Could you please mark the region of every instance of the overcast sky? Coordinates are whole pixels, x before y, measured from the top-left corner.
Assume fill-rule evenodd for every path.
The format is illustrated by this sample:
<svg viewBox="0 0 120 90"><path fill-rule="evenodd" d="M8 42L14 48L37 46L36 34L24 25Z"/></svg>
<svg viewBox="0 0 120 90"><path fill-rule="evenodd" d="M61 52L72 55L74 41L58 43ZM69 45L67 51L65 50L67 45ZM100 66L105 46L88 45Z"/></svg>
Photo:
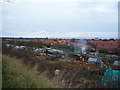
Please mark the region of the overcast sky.
<svg viewBox="0 0 120 90"><path fill-rule="evenodd" d="M63 2L54 2L56 1L48 2L36 2L32 0L31 1L33 2L18 2L14 0L11 1L13 2L3 2L2 5L2 9L0 9L2 12L2 21L3 19L2 26L3 26L2 31L2 36L7 36L26 37L59 37L86 37L107 37L111 38L114 37L118 37L118 3L116 2L81 2L77 1L75 2L71 1L65 2L61 0Z"/></svg>

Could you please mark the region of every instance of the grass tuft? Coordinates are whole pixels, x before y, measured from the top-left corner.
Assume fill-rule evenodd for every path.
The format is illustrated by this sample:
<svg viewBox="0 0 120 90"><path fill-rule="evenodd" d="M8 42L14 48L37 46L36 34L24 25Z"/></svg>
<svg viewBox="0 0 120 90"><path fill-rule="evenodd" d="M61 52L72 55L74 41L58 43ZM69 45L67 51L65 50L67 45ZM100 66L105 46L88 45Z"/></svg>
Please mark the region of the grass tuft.
<svg viewBox="0 0 120 90"><path fill-rule="evenodd" d="M2 75L3 73L2 77L3 75L2 80L2 87L5 88L56 88L56 86L55 86L51 83L42 77L36 74L34 70L32 70L26 66L24 65L19 61L11 58L7 56L4 56L3 54L2 59L2 63L3 61L2 67L3 65L3 70Z"/></svg>

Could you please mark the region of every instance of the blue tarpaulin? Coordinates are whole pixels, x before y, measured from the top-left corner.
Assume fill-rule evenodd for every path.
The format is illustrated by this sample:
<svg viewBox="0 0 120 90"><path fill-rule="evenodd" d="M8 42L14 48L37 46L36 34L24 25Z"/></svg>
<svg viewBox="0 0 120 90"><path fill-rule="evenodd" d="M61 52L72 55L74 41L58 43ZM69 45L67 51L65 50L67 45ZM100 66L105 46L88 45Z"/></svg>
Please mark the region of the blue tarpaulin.
<svg viewBox="0 0 120 90"><path fill-rule="evenodd" d="M105 87L111 87L112 88L113 87L120 88L120 71L118 70L113 70L112 68L108 68L105 72L102 80L102 85Z"/></svg>

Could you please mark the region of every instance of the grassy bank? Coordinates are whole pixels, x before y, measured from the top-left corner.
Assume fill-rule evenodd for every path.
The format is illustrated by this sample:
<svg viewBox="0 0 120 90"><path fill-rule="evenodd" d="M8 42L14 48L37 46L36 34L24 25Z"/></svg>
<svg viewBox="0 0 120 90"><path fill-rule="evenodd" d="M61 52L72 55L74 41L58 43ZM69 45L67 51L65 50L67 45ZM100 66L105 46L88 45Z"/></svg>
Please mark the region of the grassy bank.
<svg viewBox="0 0 120 90"><path fill-rule="evenodd" d="M47 80L38 75L33 71L35 70L32 70L26 66L22 64L22 63L17 60L11 58L7 56L4 56L3 54L2 59L3 63L2 67L3 66L2 84L3 86L1 87L6 88L54 88L56 87L51 84L53 83L51 83Z"/></svg>

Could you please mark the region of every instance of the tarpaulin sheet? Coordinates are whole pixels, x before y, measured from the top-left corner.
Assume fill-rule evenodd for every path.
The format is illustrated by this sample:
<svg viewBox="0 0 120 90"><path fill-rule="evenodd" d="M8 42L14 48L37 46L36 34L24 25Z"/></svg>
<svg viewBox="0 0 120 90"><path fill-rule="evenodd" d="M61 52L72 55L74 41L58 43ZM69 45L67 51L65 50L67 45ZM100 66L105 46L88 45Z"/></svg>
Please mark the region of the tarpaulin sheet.
<svg viewBox="0 0 120 90"><path fill-rule="evenodd" d="M106 87L113 87L120 88L120 71L118 70L113 70L112 68L108 68L105 72L102 80L102 85Z"/></svg>

